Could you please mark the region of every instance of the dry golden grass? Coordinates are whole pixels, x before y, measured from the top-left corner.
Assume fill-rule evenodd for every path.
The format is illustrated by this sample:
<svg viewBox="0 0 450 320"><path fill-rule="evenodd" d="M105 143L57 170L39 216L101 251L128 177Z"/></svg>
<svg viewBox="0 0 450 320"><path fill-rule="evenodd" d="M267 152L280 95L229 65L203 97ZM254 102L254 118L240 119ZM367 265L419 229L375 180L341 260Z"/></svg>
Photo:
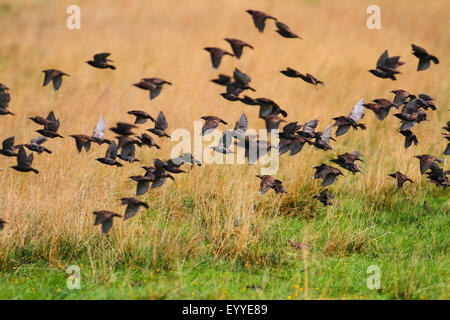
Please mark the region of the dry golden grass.
<svg viewBox="0 0 450 320"><path fill-rule="evenodd" d="M115 263L139 264L143 262L164 266L211 254L215 261L240 259L269 264L268 256L258 251L258 243L269 242L265 230L277 227L278 217L287 215L313 217L320 206L310 198L320 189L318 181L312 181L312 167L330 159L334 153L358 150L366 156L362 175L342 177L332 188L335 194L363 197L366 208L349 208L346 214L354 216L355 222L375 205L393 206L394 181L386 175L398 169L417 182L403 190L404 199L416 199L423 191L433 189L419 173L416 154L441 154L445 146L439 130L449 117L449 63L450 45L448 35L450 2L443 0L427 1L376 1L381 8L382 30L366 29L366 8L374 1L223 1L192 0L116 1L2 1L0 8L2 35L0 55L0 81L11 88L11 109L17 116L0 118L0 138L16 135L16 143L23 143L36 135L37 126L27 117L46 114L52 109L61 121L61 133L67 138L48 141L46 146L54 152L51 156L36 155L34 165L41 173L37 175L18 173L9 168L15 159L1 158L0 217L9 222L0 235L0 267L7 268L13 258L26 262L42 259L53 265L89 255L93 273L107 273ZM370 110L362 121L367 124L367 131L350 132L333 144L333 152L326 153L307 147L296 157L281 157L278 175L292 195L280 198L271 193L257 197L259 166L210 165L197 168L143 197L151 205L149 210L126 222L117 219L109 238L102 237L93 223L92 211L102 209L122 212L118 198L134 195L135 185L127 177L141 173L140 165L135 164L116 169L101 165L94 159L104 154L107 146L94 146L90 152L77 154L71 134L90 134L100 116L105 116L108 128L118 121L132 121L126 112L132 108L145 110L154 116L161 109L169 122L169 132L177 128L193 129L193 121L204 115L217 115L233 124L241 112L247 113L252 128L263 127L256 108L226 101L219 96L221 89L208 81L215 77L205 46L216 46L229 49L224 37L236 37L251 43L256 50L245 50L241 60L224 57L219 72L230 74L235 66L249 74L257 91L254 96L271 98L288 111L288 120L304 122L318 117L320 130L331 124L331 117L348 113L358 99L392 98L390 90L402 88L414 93L424 92L436 98L437 111L429 114L429 121L414 128L420 144L405 151L402 136L395 132L400 122L392 116L380 123ZM344 235L332 229L321 253L328 255L363 249L368 241L362 229L348 227ZM279 18L305 39L300 40L285 39L276 34L270 20L263 34L258 33L245 9L259 9ZM378 79L367 72L387 47L390 55L400 55L405 62L397 81ZM130 85L143 77L159 76L173 82L173 86L165 88L159 97L149 103L148 94ZM411 42L424 47L440 58L441 63L423 72L416 72L417 60L411 53ZM284 77L278 72L288 66L313 74L326 83L325 87L313 87L305 83ZM43 69L60 69L70 74L57 94L49 87L42 88ZM117 71L94 70L85 63L93 54L102 51L111 52ZM75 2L81 7L82 19L81 31L71 31L66 28L66 7ZM154 158L168 158L171 142L158 140L162 143L162 151L139 149L137 157L150 165ZM315 228L305 228L302 237L312 244L319 243ZM323 224L342 220L329 208Z"/></svg>

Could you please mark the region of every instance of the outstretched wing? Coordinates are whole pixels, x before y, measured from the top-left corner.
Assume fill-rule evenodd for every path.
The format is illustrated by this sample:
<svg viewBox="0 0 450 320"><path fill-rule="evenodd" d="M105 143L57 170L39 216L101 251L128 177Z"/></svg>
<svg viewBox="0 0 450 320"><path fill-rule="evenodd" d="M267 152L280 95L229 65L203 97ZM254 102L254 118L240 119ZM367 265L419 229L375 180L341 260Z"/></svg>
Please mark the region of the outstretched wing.
<svg viewBox="0 0 450 320"><path fill-rule="evenodd" d="M92 137L97 139L102 140L104 136L105 128L105 121L103 115L99 120L93 132Z"/></svg>
<svg viewBox="0 0 450 320"><path fill-rule="evenodd" d="M353 108L349 116L350 118L356 122L360 121L363 118L364 114L364 105L363 107L364 101L362 97Z"/></svg>

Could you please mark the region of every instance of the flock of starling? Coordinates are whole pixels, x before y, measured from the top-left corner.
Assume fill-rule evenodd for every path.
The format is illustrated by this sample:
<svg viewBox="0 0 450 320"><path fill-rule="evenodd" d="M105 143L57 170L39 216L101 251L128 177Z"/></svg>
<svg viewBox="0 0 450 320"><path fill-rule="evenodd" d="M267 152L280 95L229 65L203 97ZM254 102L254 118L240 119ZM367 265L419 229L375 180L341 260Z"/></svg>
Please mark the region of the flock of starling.
<svg viewBox="0 0 450 320"><path fill-rule="evenodd" d="M384 120L392 109L399 110L393 115L401 121L398 132L405 138L405 149L418 144L418 139L411 129L416 125L427 120L427 110L436 110L433 98L424 93L412 94L404 90L393 90L393 99L379 98L365 104L362 99L356 103L348 116L339 116L331 119L335 122L328 126L323 132L317 131L318 120L314 119L302 125L296 121L287 122L288 113L272 100L267 98L256 98L243 94L244 91L257 92L250 86L251 77L236 67L232 76L222 74L210 81L226 88L221 96L229 101L238 101L246 105L259 107L259 118L263 119L267 130L278 130L282 122L286 123L279 132L279 142L277 146L246 133L248 121L246 116L243 112L232 129L226 129L217 146L212 147L213 151L225 154L234 153L229 147L234 140L236 145L245 149L245 154L250 164L274 149L281 154L288 153L293 156L301 151L306 144L323 151L332 150L331 143L351 129L366 130L366 125L361 123L365 109L371 110L380 121ZM100 145L108 144L105 157L95 159L102 164L110 166L123 167L123 162L139 162L135 155L137 147L160 148L154 136L160 139L171 137L167 132L168 123L162 111L155 118L143 110L131 110L126 113L134 117L134 123L119 122L109 130L117 135L112 140L104 138L106 126L104 118L100 118L91 135L79 134L72 134L78 152L89 152L92 143ZM188 152L178 157L166 160L154 159L153 166L141 166L145 173L129 178L137 183L135 197L127 197L120 199L120 204L125 206L124 221L135 216L141 207L148 208L148 204L136 198L153 189L163 186L167 179L175 180L173 174L185 173L181 165L188 164L201 166L201 162L197 160ZM12 169L22 172L33 172L38 175L38 170L32 167L34 154L53 153L42 145L49 139L64 138L58 132L61 123L52 110L47 117L37 116L28 118L43 128L35 131L41 135L32 139L29 143L16 145L13 136L5 139L0 150L0 154L7 157L16 157L17 163ZM322 179L321 187L331 186L339 177L344 175L341 169L349 171L353 174L361 173L361 168L358 163L363 161L363 156L357 151L343 153L331 161L342 169L324 163L314 167L314 179ZM420 172L432 183L445 188L449 186L449 171L444 171L439 165L443 160L431 155L416 155L419 160ZM212 66L215 71L219 68L224 55L241 59L245 47L254 50L252 45L239 39L225 38L231 47L232 53L218 47L208 47L204 48L210 55ZM404 65L399 56L389 57L387 49L379 58L375 69L368 70L376 77L395 80L400 66ZM303 39L276 18L260 11L246 10L251 16L255 26L261 34L265 29L266 20L273 20L278 34L287 39ZM133 86L148 91L150 100L156 98L161 92L164 86L173 84L161 78L143 78ZM272 189L277 193L289 193L278 178L268 175L256 175L260 180L260 196ZM113 227L113 218L123 216L108 210L94 211L95 219L94 225L101 225L102 233L107 233ZM421 71L430 67L431 62L438 64L439 60L424 49L412 44L413 53L419 60L417 70ZM45 75L43 86L47 86L51 81L55 92L61 89L63 78L71 75L55 69L43 70ZM288 78L299 78L310 85L326 85L308 72L304 74L292 68L288 67L279 72ZM93 60L86 61L90 66L100 69L117 69L109 58L110 52L94 54ZM203 116L204 124L200 135L207 135L222 125L227 126L228 122L217 116ZM15 115L8 109L10 100L9 88L0 83L0 115ZM335 197L326 187L319 194L312 196L326 206L334 205L332 201ZM404 182L414 182L400 171L387 175L396 179L398 189L402 187ZM148 122L155 124L147 132L137 136L133 130ZM450 142L450 120L446 122L443 135L446 140ZM450 155L450 143L448 142L443 155ZM0 218L0 231L7 222ZM334 138L332 128L336 128ZM295 247L297 243L290 243Z"/></svg>

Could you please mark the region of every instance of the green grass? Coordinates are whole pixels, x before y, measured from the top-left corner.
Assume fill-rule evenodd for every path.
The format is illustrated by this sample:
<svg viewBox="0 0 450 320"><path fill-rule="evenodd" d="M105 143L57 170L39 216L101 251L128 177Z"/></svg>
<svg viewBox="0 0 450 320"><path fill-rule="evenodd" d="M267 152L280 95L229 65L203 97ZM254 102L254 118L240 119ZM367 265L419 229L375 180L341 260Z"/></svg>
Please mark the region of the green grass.
<svg viewBox="0 0 450 320"><path fill-rule="evenodd" d="M118 253L110 249L111 257L99 257L99 252L108 252L109 241L100 241L88 248L80 247L77 254L73 254L73 243L67 240L67 251L71 256L58 252L67 259L54 266L50 265L45 254L37 255L37 248L25 246L13 252L7 264L0 272L0 299L302 299L306 298L357 299L448 299L450 261L448 253L449 244L448 233L450 225L448 206L448 194L446 190L425 186L423 198L412 200L406 191L386 190L386 199L381 191L375 200L360 194L356 199L350 195L339 195L340 203L334 208L299 208L303 203L283 202L280 215L270 218L259 240L248 247L238 257L230 258L223 254L215 255L209 249L192 258L188 256L182 261L177 261L153 257L151 248L135 257L136 253L133 248L125 248L118 259ZM81 290L68 290L66 284L67 278L66 267L73 264L81 266ZM371 265L377 265L381 271L381 290L371 290L367 288L367 268ZM292 249L286 241L290 238L308 243L311 249L304 260L300 251ZM194 208L196 204L187 196L183 205ZM425 209L423 205L425 199L432 210ZM204 245L209 248L209 240L205 236ZM149 211L141 215L155 214Z"/></svg>

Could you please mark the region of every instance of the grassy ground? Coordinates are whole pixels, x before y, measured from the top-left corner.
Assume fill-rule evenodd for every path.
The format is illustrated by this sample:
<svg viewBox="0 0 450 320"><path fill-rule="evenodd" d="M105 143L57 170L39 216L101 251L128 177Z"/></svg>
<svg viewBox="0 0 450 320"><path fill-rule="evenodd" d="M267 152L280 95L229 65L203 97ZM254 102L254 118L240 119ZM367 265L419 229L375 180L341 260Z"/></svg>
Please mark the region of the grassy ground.
<svg viewBox="0 0 450 320"><path fill-rule="evenodd" d="M48 141L47 147L55 152L50 156L35 156L34 166L42 173L28 176L9 169L14 160L1 157L0 217L9 222L0 234L0 299L254 299L302 299L306 298L361 299L449 299L449 192L428 183L420 174L416 154L440 155L446 146L439 130L448 119L449 83L448 1L380 1L382 30L366 29L366 8L372 1L182 1L152 1L151 7L139 1L1 1L2 47L0 51L0 82L11 88L11 109L17 116L0 118L0 138L15 135L17 144L31 139L37 127L27 118L54 110L61 123L61 134L91 133L99 117L104 114L108 127L120 120L131 121L125 111L139 108L154 114L163 109L169 122L169 132L178 128L192 128L193 121L212 113L234 124L241 112L247 113L252 129L264 126L255 109L219 97L220 89L208 81L215 76L203 46L227 47L224 37L239 37L255 46L255 51L247 50L239 61L225 56L219 72L230 74L235 66L251 75L255 96L272 98L289 112L288 120L304 122L318 117L320 130L331 124L331 117L346 114L359 99L392 98L389 90L402 88L414 93L424 92L436 98L437 111L429 114L430 121L414 128L420 144L405 151L397 120L391 116L381 123L369 112L363 120L368 130L349 133L336 141L331 152L316 151L307 147L296 157L281 157L278 175L291 195L277 197L271 192L258 198L258 165L209 165L195 168L142 198L151 206L126 223L117 219L109 236L103 238L93 223L92 210L107 209L122 212L118 198L133 195L135 186L127 177L141 173L138 163L118 169L104 167L95 161L107 148L94 146L89 154L77 154L72 138ZM312 180L312 167L333 158L335 154L356 150L364 154L363 174L342 176L330 189L336 195L337 205L327 209L310 197L321 190L319 181ZM270 23L263 34L258 34L245 10L251 8L267 11L289 25L305 40L289 40L278 37ZM406 62L397 82L375 78L367 72L386 48ZM150 103L146 94L130 86L142 77L159 76L175 83ZM440 64L417 74L417 59L410 54L410 43L421 45L442 59ZM43 69L56 68L71 74L58 93L41 86ZM313 74L326 83L325 88L315 88L278 74L287 66ZM84 63L94 52L111 51L118 69L112 72L92 69ZM75 2L81 6L82 28L78 32L65 29L66 7ZM162 140L162 151L139 149L138 158L149 165L155 157L168 158L171 142ZM70 264L81 267L81 290L68 290L66 269ZM381 268L381 290L368 290L366 282L371 264ZM388 173L401 171L416 181L398 192ZM309 249L294 251L286 241L290 238L307 244ZM448 169L448 158L442 165Z"/></svg>

